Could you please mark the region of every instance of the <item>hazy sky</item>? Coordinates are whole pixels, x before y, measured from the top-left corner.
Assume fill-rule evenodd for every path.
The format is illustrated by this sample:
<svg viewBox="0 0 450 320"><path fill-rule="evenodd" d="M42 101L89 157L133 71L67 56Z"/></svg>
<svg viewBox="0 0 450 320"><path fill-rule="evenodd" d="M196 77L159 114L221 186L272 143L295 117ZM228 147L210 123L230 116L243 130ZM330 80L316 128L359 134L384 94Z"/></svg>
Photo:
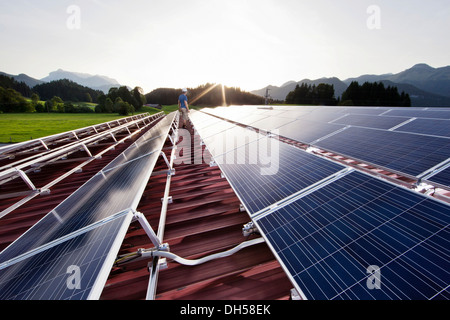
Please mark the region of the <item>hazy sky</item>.
<svg viewBox="0 0 450 320"><path fill-rule="evenodd" d="M69 0L0 0L0 70L12 74L24 73L39 79L58 69L109 76L128 86L141 86L147 92L159 87L194 87L207 82L222 83L229 86L238 86L245 90L259 89L269 84L280 85L287 81L336 76L342 80L363 74L378 74L402 71L418 63L426 63L434 67L450 66L450 0L444 0L244 0Z"/></svg>

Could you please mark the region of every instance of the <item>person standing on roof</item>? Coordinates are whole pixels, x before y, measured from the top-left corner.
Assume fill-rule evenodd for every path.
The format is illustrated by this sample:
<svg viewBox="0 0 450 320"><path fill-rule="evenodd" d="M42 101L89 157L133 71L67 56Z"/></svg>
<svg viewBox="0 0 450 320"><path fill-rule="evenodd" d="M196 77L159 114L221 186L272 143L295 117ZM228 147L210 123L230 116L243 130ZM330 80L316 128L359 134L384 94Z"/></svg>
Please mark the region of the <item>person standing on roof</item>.
<svg viewBox="0 0 450 320"><path fill-rule="evenodd" d="M188 102L187 93L187 89L183 89L182 91L183 91L181 95L179 97L178 102L179 110L181 114L181 117L183 121L183 128L186 128L187 123L188 119L188 113L190 112Z"/></svg>

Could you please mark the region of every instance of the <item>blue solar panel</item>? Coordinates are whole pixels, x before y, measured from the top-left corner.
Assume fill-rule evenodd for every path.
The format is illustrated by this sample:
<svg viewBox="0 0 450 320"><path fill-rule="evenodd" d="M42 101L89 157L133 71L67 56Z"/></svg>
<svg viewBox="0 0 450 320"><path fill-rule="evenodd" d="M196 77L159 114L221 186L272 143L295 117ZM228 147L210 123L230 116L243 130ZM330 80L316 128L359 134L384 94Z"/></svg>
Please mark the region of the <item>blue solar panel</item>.
<svg viewBox="0 0 450 320"><path fill-rule="evenodd" d="M426 180L430 181L429 182L438 184L442 186L447 189L450 189L450 167L439 172Z"/></svg>
<svg viewBox="0 0 450 320"><path fill-rule="evenodd" d="M0 254L0 263L69 234L108 217L137 205L139 194L139 189L143 189L141 184L146 183L160 154L161 149L167 136L168 124L164 119L161 125L155 127L111 162L101 171L93 177L74 193L54 209L28 231L25 236L20 238Z"/></svg>
<svg viewBox="0 0 450 320"><path fill-rule="evenodd" d="M295 121L295 119L284 118L280 118L275 116L271 116L262 120L260 120L251 124L252 127L260 129L266 131L272 131L281 127L291 122Z"/></svg>
<svg viewBox="0 0 450 320"><path fill-rule="evenodd" d="M95 288L98 274L102 271L107 259L115 259L132 216L126 212L120 216L91 231L79 235L67 241L63 242L23 260L0 269L0 300L85 300L91 298L97 299L93 290L101 290L97 293L98 297L104 287ZM119 240L115 253L112 249L118 238ZM70 278L75 275L78 270L78 277ZM110 270L105 270L108 275Z"/></svg>
<svg viewBox="0 0 450 320"><path fill-rule="evenodd" d="M408 120L410 118L394 117L377 116L369 115L364 115L350 114L331 122L336 124L349 125L362 127L384 129L390 129Z"/></svg>
<svg viewBox="0 0 450 320"><path fill-rule="evenodd" d="M336 112L352 114L369 115L380 115L391 109L393 109L389 107L326 107L322 110L325 112Z"/></svg>
<svg viewBox="0 0 450 320"><path fill-rule="evenodd" d="M239 148L223 156L223 162L218 165L251 215L271 205L344 169L342 165L326 160L272 139L265 138ZM275 147L270 148L271 143L275 143ZM263 148L267 147L267 151Z"/></svg>
<svg viewBox="0 0 450 320"><path fill-rule="evenodd" d="M125 222L131 220L129 212L136 209L145 187L155 165L174 119L174 114L171 114L145 133L133 144L75 192L8 247L0 255L0 274L3 292L9 292L7 298L18 299L65 299L70 297L85 300L94 282L101 276L97 273L104 268L103 264L114 248L110 247L117 239L124 240L117 235L119 230L126 230L128 226ZM85 293L78 295L67 293L61 285L64 263L71 265L86 266L90 279L83 289ZM20 257L26 257L25 260L16 260ZM11 260L17 262L10 267ZM10 278L18 280L14 282L9 281ZM68 240L67 236L75 236Z"/></svg>
<svg viewBox="0 0 450 320"><path fill-rule="evenodd" d="M450 206L432 199L359 172L352 172L276 211L256 218L256 223L299 291L308 299L430 299L448 298L448 289L450 282ZM373 287L372 269L378 267L379 280L378 287Z"/></svg>
<svg viewBox="0 0 450 320"><path fill-rule="evenodd" d="M450 120L430 119L416 119L396 129L395 131L415 133L431 135L446 137L450 137Z"/></svg>
<svg viewBox="0 0 450 320"><path fill-rule="evenodd" d="M319 139L346 127L338 124L324 123L301 119L293 122L290 122L285 125L278 128L280 137L282 136L304 143L309 144Z"/></svg>
<svg viewBox="0 0 450 320"><path fill-rule="evenodd" d="M413 176L417 176L446 160L450 157L450 139L397 132L355 127L351 127L314 144L318 147L354 158Z"/></svg>
<svg viewBox="0 0 450 320"><path fill-rule="evenodd" d="M448 110L437 110L436 108L428 110L420 110L412 108L402 108L398 109L393 109L383 115L393 116L410 117L424 118L443 119L450 119L450 111Z"/></svg>

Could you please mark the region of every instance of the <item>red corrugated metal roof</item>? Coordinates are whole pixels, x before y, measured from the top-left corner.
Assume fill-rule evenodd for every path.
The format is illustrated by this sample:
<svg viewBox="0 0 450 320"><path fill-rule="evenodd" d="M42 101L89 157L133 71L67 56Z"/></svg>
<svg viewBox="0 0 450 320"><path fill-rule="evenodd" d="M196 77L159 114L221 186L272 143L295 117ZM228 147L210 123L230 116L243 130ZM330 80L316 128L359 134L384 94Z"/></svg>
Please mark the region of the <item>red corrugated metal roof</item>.
<svg viewBox="0 0 450 320"><path fill-rule="evenodd" d="M52 187L49 195L40 195L26 203L4 217L0 219L0 250L2 250L21 235L71 194L114 159L119 154L125 150L135 139L123 144L119 144L114 150L106 154L100 159L95 160L83 168L82 172L73 174ZM69 164L65 163L59 164L57 163L43 167L40 172L33 172L28 175L35 185L38 188L57 178L70 169L76 166L76 162ZM15 179L5 184L0 186L0 194L9 194L13 192L24 191L30 191L21 179ZM0 204L0 212L21 199L21 196L2 200ZM86 155L80 151L79 153L71 155L71 159L79 156L84 158Z"/></svg>
<svg viewBox="0 0 450 320"><path fill-rule="evenodd" d="M170 245L170 251L186 259L195 259L232 248L246 240L242 233L242 226L251 220L245 212L240 212L240 203L226 179L222 178L219 168L203 163L175 165L176 175L172 177L170 194L173 198L173 202L168 208L164 241ZM191 267L168 261L168 268L160 271L156 295L156 300L254 300L289 299L292 286L286 275L266 244L262 243L245 249L229 257L216 260L197 266ZM0 251L5 248L127 148L133 142L141 135L137 135L84 167L82 172L73 174L51 188L51 194L38 196L7 215L0 220ZM150 261L141 260L113 267L102 295L101 299L130 300L145 299L150 275L147 266ZM161 199L164 194L166 175L151 176L138 208L145 216L154 229L158 227L161 211ZM82 150L70 155L71 162L56 163L44 167L38 172L30 172L29 176L38 188L76 166L86 155ZM153 248L151 242L139 223L135 222L130 227L121 247L120 254L132 253L141 248ZM364 166L365 170L375 172L407 184L412 183L408 179L389 172L381 171L329 153L321 154L355 166ZM20 178L0 185L0 196L17 192L26 192L30 190ZM0 203L0 212L23 197L3 198ZM167 170L167 165L161 157L154 170L155 172ZM171 145L169 140L164 149L168 157L171 151ZM285 141L299 146L304 147L294 141ZM105 148L104 144L93 148ZM3 158L1 164L9 161ZM448 191L441 191L447 197ZM106 145L113 143L112 138Z"/></svg>
<svg viewBox="0 0 450 320"><path fill-rule="evenodd" d="M251 220L245 212L240 212L240 202L228 183L221 175L219 168L204 164L184 164L175 166L176 174L172 179L170 195L174 198L168 209L164 242L170 244L170 251L186 259L197 259L204 256L230 249L246 240L242 233L242 226ZM291 283L265 243L242 250L231 257L218 259L198 266L186 266L173 262L168 262L168 268L160 271L156 295L156 300L208 300L289 299ZM148 261L141 261L114 268L103 292L102 299L145 299L149 280ZM145 214L153 228L157 228L166 179L165 176L151 178L138 209ZM125 238L120 254L124 254L134 252L141 248L152 248L151 242L138 224L133 224ZM165 163L161 158L154 171L168 169Z"/></svg>
<svg viewBox="0 0 450 320"><path fill-rule="evenodd" d="M173 203L169 205L166 226L164 242L169 243L171 252L188 259L194 259L207 255L227 250L246 240L242 234L242 226L251 220L245 212L240 212L240 203L227 181L221 177L220 170L205 163L198 165L175 165L176 174L172 179L170 194L173 198ZM188 267L169 261L168 268L160 272L156 298L162 300L181 299L206 300L231 299L289 299L291 285L281 267L265 244L260 244L242 250L233 256L216 260L194 267ZM0 220L0 250L4 249L121 153L143 133L142 132L94 161L85 166L82 171L71 175L52 187L50 194L37 196L11 212ZM149 278L148 261L141 261L113 268L101 299L137 300L145 299ZM150 179L138 208L144 214L154 229L158 226L166 180L165 174ZM45 166L38 172L26 173L38 189L76 166L86 158L84 151L78 151L68 156L69 162L58 162ZM131 225L123 243L120 253L133 252L140 248L152 248L151 241L136 221ZM28 186L20 179L15 179L0 186L0 196L20 192L31 192ZM25 196L22 195L1 200L0 211L4 210ZM161 157L154 171L167 170L166 164ZM93 153L113 143L112 139L97 147L90 147ZM169 139L165 151L169 157L171 145ZM3 159L2 165L12 160ZM22 156L18 156L12 161L16 161Z"/></svg>

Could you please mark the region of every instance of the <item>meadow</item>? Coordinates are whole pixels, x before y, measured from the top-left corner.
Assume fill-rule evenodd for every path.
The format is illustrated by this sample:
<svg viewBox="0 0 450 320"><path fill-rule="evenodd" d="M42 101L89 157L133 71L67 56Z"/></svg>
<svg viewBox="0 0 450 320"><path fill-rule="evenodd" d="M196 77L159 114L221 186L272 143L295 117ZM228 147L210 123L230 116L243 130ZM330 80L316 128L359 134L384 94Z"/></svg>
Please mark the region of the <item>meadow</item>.
<svg viewBox="0 0 450 320"><path fill-rule="evenodd" d="M0 143L15 143L39 138L76 129L85 127L110 121L121 118L121 116L109 114L82 114L36 113L21 113L19 114L0 114Z"/></svg>
<svg viewBox="0 0 450 320"><path fill-rule="evenodd" d="M20 113L6 114L0 114L0 143L16 143L44 137L68 131L86 127L119 119L124 117L116 114L76 113L72 114L58 113ZM145 113L154 114L162 111L157 109L148 107L144 107L140 113ZM165 106L161 109L167 114L179 109L177 105L170 106Z"/></svg>

